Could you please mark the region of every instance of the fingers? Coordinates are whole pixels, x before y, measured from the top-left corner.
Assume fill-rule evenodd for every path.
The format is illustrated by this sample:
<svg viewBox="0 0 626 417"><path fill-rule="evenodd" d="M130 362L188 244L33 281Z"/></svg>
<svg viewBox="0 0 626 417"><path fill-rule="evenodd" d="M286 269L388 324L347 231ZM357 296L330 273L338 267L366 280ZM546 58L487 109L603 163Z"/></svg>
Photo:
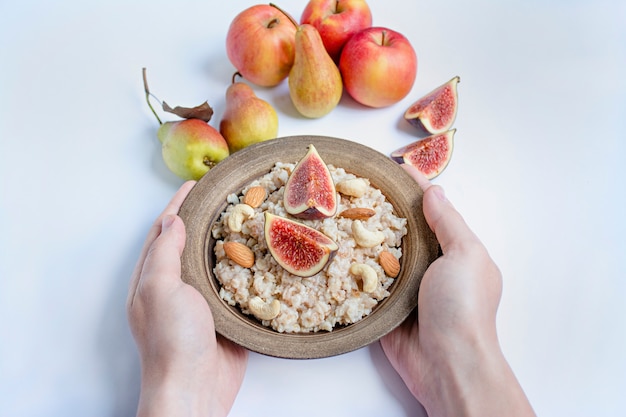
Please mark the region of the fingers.
<svg viewBox="0 0 626 417"><path fill-rule="evenodd" d="M141 273L139 285L144 286L152 285L152 280L157 280L159 284L176 283L180 282L181 268L181 257L185 244L185 227L181 218L174 214L168 214L163 218L162 225L162 231L149 248Z"/></svg>
<svg viewBox="0 0 626 417"><path fill-rule="evenodd" d="M414 167L403 163L402 167L413 177L424 192L424 213L427 223L434 232L441 246L444 255L451 246L471 241L475 241L477 239L473 232L469 228L462 217L456 210L446 197L443 188L437 185L433 185L423 174Z"/></svg>
<svg viewBox="0 0 626 417"><path fill-rule="evenodd" d="M167 216L177 214L183 202L195 184L195 181L186 181L174 195L159 217L155 220L149 231L131 278L127 303L130 304L134 296L149 249L154 241L161 234L163 219Z"/></svg>

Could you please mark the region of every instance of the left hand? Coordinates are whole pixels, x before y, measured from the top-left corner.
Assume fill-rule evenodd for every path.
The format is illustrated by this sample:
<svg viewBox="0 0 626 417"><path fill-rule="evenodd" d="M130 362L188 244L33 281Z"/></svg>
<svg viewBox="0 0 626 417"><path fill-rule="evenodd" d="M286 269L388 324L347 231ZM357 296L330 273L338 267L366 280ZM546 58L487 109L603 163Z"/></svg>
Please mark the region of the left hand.
<svg viewBox="0 0 626 417"><path fill-rule="evenodd" d="M131 279L127 303L128 318L131 330L137 344L141 360L142 384L137 415L193 415L197 413L204 415L226 416L230 410L243 380L249 353L243 348L216 335L211 311L204 297L194 288L181 280L181 257L186 239L184 223L177 214L183 201L195 183L187 182L179 190L151 228Z"/></svg>

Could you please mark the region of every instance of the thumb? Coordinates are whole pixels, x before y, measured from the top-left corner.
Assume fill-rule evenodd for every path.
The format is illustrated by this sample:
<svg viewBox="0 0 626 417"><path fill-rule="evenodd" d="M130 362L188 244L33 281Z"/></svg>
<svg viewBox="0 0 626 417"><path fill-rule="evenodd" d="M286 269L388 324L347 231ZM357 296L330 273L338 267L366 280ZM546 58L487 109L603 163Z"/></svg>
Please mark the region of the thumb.
<svg viewBox="0 0 626 417"><path fill-rule="evenodd" d="M429 226L435 234L444 254L451 245L466 242L479 240L469 228L461 216L447 199L441 186L431 184L430 182L421 172L411 165L403 164L402 166L415 180L422 189L424 193L423 200L423 206L424 215Z"/></svg>
<svg viewBox="0 0 626 417"><path fill-rule="evenodd" d="M428 224L435 234L441 246L442 252L445 254L451 246L458 245L477 240L476 236L467 225L463 218L446 197L443 188L438 185L430 185L424 192L423 203L424 215Z"/></svg>
<svg viewBox="0 0 626 417"><path fill-rule="evenodd" d="M185 227L181 218L174 214L170 214L163 217L161 225L161 232L149 248L143 267L141 280L144 286L153 280L173 282L180 281L181 275L181 256L185 246Z"/></svg>

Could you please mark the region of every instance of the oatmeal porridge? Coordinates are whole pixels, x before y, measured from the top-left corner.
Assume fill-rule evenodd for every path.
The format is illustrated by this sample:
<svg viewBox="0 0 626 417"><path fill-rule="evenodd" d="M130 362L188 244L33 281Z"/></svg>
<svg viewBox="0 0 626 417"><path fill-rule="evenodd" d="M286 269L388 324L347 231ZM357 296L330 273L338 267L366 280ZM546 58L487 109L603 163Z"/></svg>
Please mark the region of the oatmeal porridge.
<svg viewBox="0 0 626 417"><path fill-rule="evenodd" d="M395 262L401 257L401 240L407 234L406 219L397 217L393 212L393 206L387 201L381 191L372 186L367 179L360 179L367 186L360 197L351 196L340 186L358 178L341 168L327 165L337 189L337 211L334 216L320 220L306 220L294 219L284 210L283 199L285 185L296 163L276 163L270 172L249 184L238 194L229 194L227 207L213 226L211 232L216 241L214 248L216 262L214 273L220 285L219 295L227 303L240 309L245 314L253 315L265 325L278 332L293 333L306 333L332 330L335 326L355 323L371 313L378 303L387 297L395 275L381 266L382 256ZM302 277L291 274L278 264L269 251L264 235L265 212L295 220L321 232L334 241L338 247L334 255L321 271L310 277ZM243 266L228 257L225 248L229 242L241 243L252 252L253 258L250 265ZM262 187L267 194L258 207L247 207L243 217L236 222L230 216L242 216L235 207L244 205L245 194L253 188L257 191ZM358 242L355 236L359 229L380 238L372 247ZM364 209L370 211L371 217L345 216L340 215L348 209ZM267 316L268 310L276 310ZM261 306L263 314L257 312Z"/></svg>

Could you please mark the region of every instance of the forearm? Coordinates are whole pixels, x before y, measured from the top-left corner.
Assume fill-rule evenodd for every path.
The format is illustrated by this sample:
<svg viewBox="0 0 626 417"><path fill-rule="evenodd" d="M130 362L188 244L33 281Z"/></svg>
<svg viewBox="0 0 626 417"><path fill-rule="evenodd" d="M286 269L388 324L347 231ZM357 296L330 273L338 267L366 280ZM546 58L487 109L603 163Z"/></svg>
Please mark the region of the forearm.
<svg viewBox="0 0 626 417"><path fill-rule="evenodd" d="M469 417L478 416L482 417L497 416L526 417L536 416L524 392L498 346L497 350L480 348L469 350L459 349L454 356L450 356L436 368L438 373L430 390L420 399L428 413L429 417L440 417L453 416Z"/></svg>

